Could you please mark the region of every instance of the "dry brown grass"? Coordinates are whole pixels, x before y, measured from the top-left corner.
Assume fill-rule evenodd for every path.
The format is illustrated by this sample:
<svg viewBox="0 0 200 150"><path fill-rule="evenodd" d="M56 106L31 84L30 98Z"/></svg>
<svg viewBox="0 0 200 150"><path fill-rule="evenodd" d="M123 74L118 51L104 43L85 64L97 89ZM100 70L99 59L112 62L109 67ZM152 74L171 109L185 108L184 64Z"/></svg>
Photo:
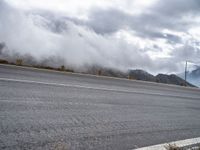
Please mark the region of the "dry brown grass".
<svg viewBox="0 0 200 150"><path fill-rule="evenodd" d="M166 148L164 149L169 150L181 150L183 149L174 144L170 144L164 147Z"/></svg>
<svg viewBox="0 0 200 150"><path fill-rule="evenodd" d="M129 75L128 74L128 79L131 80L135 80L135 78Z"/></svg>
<svg viewBox="0 0 200 150"><path fill-rule="evenodd" d="M23 60L21 59L17 59L16 61L16 65L22 66L23 62Z"/></svg>

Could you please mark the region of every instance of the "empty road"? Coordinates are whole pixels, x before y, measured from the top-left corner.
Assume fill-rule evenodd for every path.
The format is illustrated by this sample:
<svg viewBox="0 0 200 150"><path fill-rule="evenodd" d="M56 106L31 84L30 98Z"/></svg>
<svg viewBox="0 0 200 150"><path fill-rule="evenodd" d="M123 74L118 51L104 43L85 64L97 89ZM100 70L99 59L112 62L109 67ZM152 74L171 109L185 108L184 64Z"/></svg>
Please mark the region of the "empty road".
<svg viewBox="0 0 200 150"><path fill-rule="evenodd" d="M110 78L64 73L12 66L0 65L0 149L13 150L29 149L36 150L56 149L77 150L127 150L150 145L191 138L200 137L200 90L196 89L152 83Z"/></svg>

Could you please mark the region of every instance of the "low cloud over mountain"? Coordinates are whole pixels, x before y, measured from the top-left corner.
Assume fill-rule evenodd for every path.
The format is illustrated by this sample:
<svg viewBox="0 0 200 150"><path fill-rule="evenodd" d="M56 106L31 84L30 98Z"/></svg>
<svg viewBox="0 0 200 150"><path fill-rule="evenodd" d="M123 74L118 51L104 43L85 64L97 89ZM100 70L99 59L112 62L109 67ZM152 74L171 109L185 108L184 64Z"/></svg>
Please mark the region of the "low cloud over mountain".
<svg viewBox="0 0 200 150"><path fill-rule="evenodd" d="M31 63L45 63L54 66L65 65L77 69L84 69L95 65L103 67L118 69L122 71L126 71L130 69L139 68L146 70L154 74L159 72L168 73L175 73L184 71L184 60L199 60L200 52L200 40L199 29L200 21L199 0L171 0L167 1L159 0L153 0L145 3L133 0L118 1L109 0L105 2L94 3L93 1L87 0L81 3L81 5L70 0L68 2L61 0L59 2L42 0L41 1L7 0L0 0L0 43L4 43L4 47L0 46L1 57L5 57L10 59L18 57L27 58L31 59ZM43 5L48 2L48 5Z"/></svg>
<svg viewBox="0 0 200 150"><path fill-rule="evenodd" d="M187 78L188 76L188 81L199 87L200 87L200 68L198 65L197 68L189 72L188 71Z"/></svg>

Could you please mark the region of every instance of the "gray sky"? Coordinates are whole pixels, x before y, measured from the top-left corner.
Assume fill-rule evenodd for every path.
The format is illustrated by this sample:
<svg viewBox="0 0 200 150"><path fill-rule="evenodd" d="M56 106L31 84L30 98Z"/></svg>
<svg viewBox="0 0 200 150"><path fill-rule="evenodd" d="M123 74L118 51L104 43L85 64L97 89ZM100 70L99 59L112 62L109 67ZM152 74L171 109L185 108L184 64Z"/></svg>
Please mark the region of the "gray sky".
<svg viewBox="0 0 200 150"><path fill-rule="evenodd" d="M28 55L35 59L38 63L48 59L56 59L58 64L66 64L73 67L81 68L85 66L96 65L100 65L104 67L109 67L118 68L122 70L133 68L137 68L146 70L152 73L175 73L184 71L184 60L200 61L200 0L97 0L6 0L0 0L0 42L5 43L6 47L1 49L1 53L5 53L10 56L19 55L21 56Z"/></svg>

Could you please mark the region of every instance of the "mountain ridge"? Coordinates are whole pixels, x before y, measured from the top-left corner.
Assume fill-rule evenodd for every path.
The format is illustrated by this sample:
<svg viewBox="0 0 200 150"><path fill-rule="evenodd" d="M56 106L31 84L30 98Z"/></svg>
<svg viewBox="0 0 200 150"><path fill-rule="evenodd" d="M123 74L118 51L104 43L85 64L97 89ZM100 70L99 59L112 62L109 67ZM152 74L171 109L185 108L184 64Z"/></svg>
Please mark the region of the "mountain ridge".
<svg viewBox="0 0 200 150"><path fill-rule="evenodd" d="M129 73L130 78L138 80L148 81L153 82L169 84L184 86L186 86L195 87L195 86L188 82L185 82L185 80L178 76L174 74L166 75L168 74L159 74L155 76L154 76L151 74L145 71L141 70L137 70L139 69L135 70L131 70Z"/></svg>

